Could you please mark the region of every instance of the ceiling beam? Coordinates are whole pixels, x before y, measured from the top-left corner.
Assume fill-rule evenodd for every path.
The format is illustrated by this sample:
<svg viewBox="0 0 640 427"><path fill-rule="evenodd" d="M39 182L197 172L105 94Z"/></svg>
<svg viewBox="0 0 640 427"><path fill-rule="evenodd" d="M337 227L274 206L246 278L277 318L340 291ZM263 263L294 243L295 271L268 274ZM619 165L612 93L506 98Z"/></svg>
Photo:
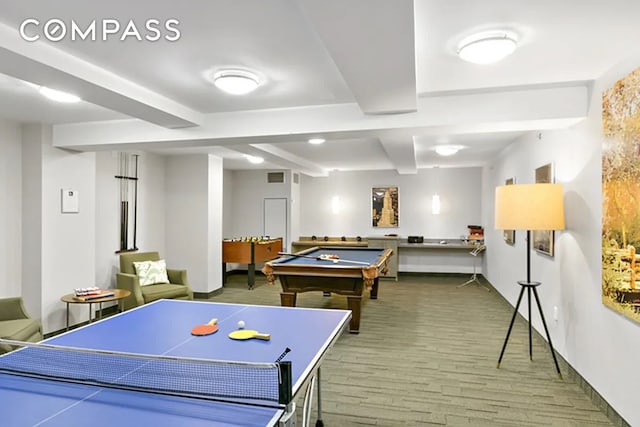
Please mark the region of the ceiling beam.
<svg viewBox="0 0 640 427"><path fill-rule="evenodd" d="M299 0L308 19L325 46L350 89L361 109L366 114L381 114L416 112L417 104L414 11L414 0L321 0Z"/></svg>
<svg viewBox="0 0 640 427"><path fill-rule="evenodd" d="M356 104L344 104L288 109L277 109L209 114L203 117L201 126L181 129L167 129L136 120L67 124L54 126L53 143L56 147L80 150L101 149L110 146L122 149L128 146L134 148L138 145L178 146L211 145L232 146L236 144L276 144L282 142L299 142L320 134L327 139L364 138L384 138L392 134L410 139L414 136L480 132L522 131L561 128L582 120L587 116L588 102L588 84L561 87L510 90L504 89L474 94L420 97L418 112L400 115L364 116Z"/></svg>
<svg viewBox="0 0 640 427"><path fill-rule="evenodd" d="M328 176L329 170L321 167L316 164L280 148L273 144L252 144L251 146L269 155L274 163L280 164L290 169L298 170L302 173L314 177Z"/></svg>
<svg viewBox="0 0 640 427"><path fill-rule="evenodd" d="M413 137L394 137L390 136L380 138L380 142L389 159L390 159L399 174L416 174L417 170L416 155Z"/></svg>
<svg viewBox="0 0 640 427"><path fill-rule="evenodd" d="M8 75L28 82L77 95L83 100L153 124L168 128L179 128L196 126L202 118L201 114L166 97L116 75L104 69L65 52L43 41L28 42L20 38L16 30L0 22L0 73Z"/></svg>

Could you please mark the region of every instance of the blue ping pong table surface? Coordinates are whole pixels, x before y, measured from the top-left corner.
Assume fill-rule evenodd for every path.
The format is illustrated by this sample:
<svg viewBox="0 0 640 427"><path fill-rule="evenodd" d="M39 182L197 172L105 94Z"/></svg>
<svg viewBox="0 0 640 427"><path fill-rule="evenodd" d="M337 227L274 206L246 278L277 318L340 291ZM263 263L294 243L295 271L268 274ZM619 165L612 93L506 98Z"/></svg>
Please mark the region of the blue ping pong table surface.
<svg viewBox="0 0 640 427"><path fill-rule="evenodd" d="M351 311L215 303L171 300L160 300L49 339L44 343L66 346L145 354L253 362L274 362L288 346L291 350L283 360L291 361L294 398L320 365L325 354L345 329L351 316ZM62 427L87 426L178 426L182 427L223 426L275 426L283 413L282 409L171 396L62 382L4 374L0 374L0 416L3 425L14 427L30 426ZM228 333L237 329L238 320L243 320L248 328L271 334L271 341L255 340L238 341L228 338ZM218 318L219 332L198 338L189 334L193 326L207 322L212 318ZM19 351L7 354L15 357Z"/></svg>

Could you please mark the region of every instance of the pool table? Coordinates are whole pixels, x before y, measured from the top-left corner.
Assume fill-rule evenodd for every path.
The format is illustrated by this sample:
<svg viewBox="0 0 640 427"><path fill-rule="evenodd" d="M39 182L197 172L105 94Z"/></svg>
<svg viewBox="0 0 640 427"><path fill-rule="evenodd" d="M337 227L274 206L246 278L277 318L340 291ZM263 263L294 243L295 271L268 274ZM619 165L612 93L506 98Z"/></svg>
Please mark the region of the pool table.
<svg viewBox="0 0 640 427"><path fill-rule="evenodd" d="M321 291L325 293L334 293L347 296L348 307L352 312L352 318L350 322L350 333L359 333L362 294L365 287L370 290L370 299L377 299L379 277L386 274L388 261L392 253L392 249L368 248L330 247L313 247L290 256L286 256L266 263L262 270L271 285L278 277L282 286L281 299L281 305L295 307L297 293L313 291ZM334 255L338 257L338 261L320 259L320 255Z"/></svg>

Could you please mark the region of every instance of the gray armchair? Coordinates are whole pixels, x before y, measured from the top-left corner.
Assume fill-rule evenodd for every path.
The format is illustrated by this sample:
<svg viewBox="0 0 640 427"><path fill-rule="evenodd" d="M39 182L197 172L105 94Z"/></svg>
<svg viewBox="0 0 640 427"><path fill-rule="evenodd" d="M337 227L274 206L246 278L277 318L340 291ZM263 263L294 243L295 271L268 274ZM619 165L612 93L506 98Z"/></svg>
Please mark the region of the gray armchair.
<svg viewBox="0 0 640 427"><path fill-rule="evenodd" d="M178 299L193 300L193 293L187 279L187 274L186 270L167 269L167 273L170 283L164 283L141 286L133 262L144 261L159 261L160 257L158 252L143 252L141 253L124 253L120 255L120 271L117 275L116 286L120 289L125 289L131 292L130 296L122 300L123 308L125 310L132 308L160 299Z"/></svg>
<svg viewBox="0 0 640 427"><path fill-rule="evenodd" d="M37 342L42 340L42 327L40 321L30 318L25 308L21 297L13 297L0 299L0 338L20 341ZM0 354L13 350L12 346L0 344Z"/></svg>

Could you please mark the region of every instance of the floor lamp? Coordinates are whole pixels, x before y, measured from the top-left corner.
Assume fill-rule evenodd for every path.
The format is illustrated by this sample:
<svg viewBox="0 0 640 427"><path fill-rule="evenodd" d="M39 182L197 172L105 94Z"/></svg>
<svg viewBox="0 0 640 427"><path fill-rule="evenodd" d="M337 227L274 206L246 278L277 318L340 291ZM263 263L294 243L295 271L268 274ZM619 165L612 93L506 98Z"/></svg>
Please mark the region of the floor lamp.
<svg viewBox="0 0 640 427"><path fill-rule="evenodd" d="M562 380L562 377L536 288L542 283L531 281L530 263L531 241L530 243L531 230L560 230L565 228L563 198L562 186L558 184L522 184L500 186L496 188L495 197L495 228L503 230L526 230L527 236L527 272L526 281L517 281L521 288L519 295L497 365L499 369L525 289L528 297L529 345L530 360L532 360L531 311L531 292L534 295L551 351L558 375Z"/></svg>

